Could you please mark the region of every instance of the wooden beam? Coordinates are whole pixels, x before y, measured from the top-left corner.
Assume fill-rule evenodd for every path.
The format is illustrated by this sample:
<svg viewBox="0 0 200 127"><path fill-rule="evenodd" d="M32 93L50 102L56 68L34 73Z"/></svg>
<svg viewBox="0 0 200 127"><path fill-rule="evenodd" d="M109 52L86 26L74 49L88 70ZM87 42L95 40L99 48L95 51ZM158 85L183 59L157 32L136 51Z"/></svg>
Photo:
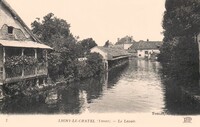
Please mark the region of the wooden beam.
<svg viewBox="0 0 200 127"><path fill-rule="evenodd" d="M35 53L35 59L37 59L37 49L34 49ZM35 68L35 75L37 75L37 65Z"/></svg>
<svg viewBox="0 0 200 127"><path fill-rule="evenodd" d="M24 64L21 66L23 66L22 69L22 79L24 76ZM24 48L22 48L22 54L20 55L24 56Z"/></svg>
<svg viewBox="0 0 200 127"><path fill-rule="evenodd" d="M46 72L48 75L48 57L47 59L48 55L47 57L48 53L47 49L45 50L45 54L46 66Z"/></svg>
<svg viewBox="0 0 200 127"><path fill-rule="evenodd" d="M5 63L6 61L6 51L4 50L6 50L4 46L3 48L3 80L7 79L6 78Z"/></svg>
<svg viewBox="0 0 200 127"><path fill-rule="evenodd" d="M39 87L39 79L37 77L36 82L36 86Z"/></svg>

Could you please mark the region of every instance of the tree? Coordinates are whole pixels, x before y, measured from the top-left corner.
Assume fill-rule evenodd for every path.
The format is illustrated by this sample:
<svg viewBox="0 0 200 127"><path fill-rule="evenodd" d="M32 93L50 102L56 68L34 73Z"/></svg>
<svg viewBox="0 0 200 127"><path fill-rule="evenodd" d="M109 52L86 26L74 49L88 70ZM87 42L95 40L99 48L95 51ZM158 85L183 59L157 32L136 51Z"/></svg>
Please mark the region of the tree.
<svg viewBox="0 0 200 127"><path fill-rule="evenodd" d="M161 53L160 57L161 61L163 64L168 63L171 70L172 74L177 76L180 77L185 76L185 77L189 76L195 78L193 77L198 77L198 46L194 37L200 30L200 1L196 0L166 0L165 6L166 10L163 17L164 39L163 38L164 43L162 47L161 48Z"/></svg>
<svg viewBox="0 0 200 127"><path fill-rule="evenodd" d="M70 31L70 26L65 20L55 17L53 13L50 13L45 16L44 16L42 21L38 20L36 20L31 24L33 33L44 43L52 47L55 50L48 55L49 67L49 74L52 79L56 79L60 77L64 77L65 78L70 77L74 75L73 73L74 67L75 67L74 62L78 57L80 55L78 51L80 51L79 46L76 45L77 41Z"/></svg>
<svg viewBox="0 0 200 127"><path fill-rule="evenodd" d="M92 47L97 46L96 42L91 38L85 39L79 42L77 42L78 37L74 37L72 33L70 31L70 24L68 24L65 20L55 17L53 13L50 13L45 16L44 16L42 22L38 19L36 20L31 24L33 33L44 43L52 47L53 47L54 51L53 51L49 54L48 55L49 69L48 67L49 73L49 75L53 81L56 81L62 79L69 81L76 79L78 65L77 60L79 57L83 57L86 55L83 53L87 52L89 54L86 56L90 57L89 51ZM85 75L85 77L89 77L97 73L94 73L96 72L90 74L93 74L91 75ZM92 69L91 67L96 68L93 66L90 67L88 64L88 69ZM95 66L99 66L97 65L95 64ZM97 63L100 64L102 63ZM99 70L94 70L97 71Z"/></svg>
<svg viewBox="0 0 200 127"><path fill-rule="evenodd" d="M68 38L70 34L70 24L68 24L65 20L54 17L54 14L52 13L50 13L43 17L43 19L41 23L39 20L36 20L32 23L31 24L33 33L38 36L39 39L43 42L51 46L55 46L52 41L56 38Z"/></svg>
<svg viewBox="0 0 200 127"><path fill-rule="evenodd" d="M86 53L87 51L87 54L90 50L92 48L98 45L96 43L92 38L86 38L88 39L83 39L80 43L84 49Z"/></svg>

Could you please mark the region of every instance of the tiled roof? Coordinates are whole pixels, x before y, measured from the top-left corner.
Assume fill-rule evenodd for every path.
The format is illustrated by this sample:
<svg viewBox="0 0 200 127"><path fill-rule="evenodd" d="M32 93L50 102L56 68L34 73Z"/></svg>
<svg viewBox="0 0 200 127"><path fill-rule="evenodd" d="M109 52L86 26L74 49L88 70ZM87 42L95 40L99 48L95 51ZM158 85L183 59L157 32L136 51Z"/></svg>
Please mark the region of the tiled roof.
<svg viewBox="0 0 200 127"><path fill-rule="evenodd" d="M113 47L103 47L99 46L96 48L98 48L104 52L109 54L108 55L112 56L113 58L123 56L127 56L128 54L129 53L125 50L121 48Z"/></svg>
<svg viewBox="0 0 200 127"><path fill-rule="evenodd" d="M11 47L16 47L31 48L35 48L48 49L52 49L52 48L46 45L31 41L18 41L4 40L0 40L0 46Z"/></svg>
<svg viewBox="0 0 200 127"><path fill-rule="evenodd" d="M134 42L133 45L128 49L131 50L138 50L153 49L159 49L159 48L163 43L160 41L140 41L138 42Z"/></svg>

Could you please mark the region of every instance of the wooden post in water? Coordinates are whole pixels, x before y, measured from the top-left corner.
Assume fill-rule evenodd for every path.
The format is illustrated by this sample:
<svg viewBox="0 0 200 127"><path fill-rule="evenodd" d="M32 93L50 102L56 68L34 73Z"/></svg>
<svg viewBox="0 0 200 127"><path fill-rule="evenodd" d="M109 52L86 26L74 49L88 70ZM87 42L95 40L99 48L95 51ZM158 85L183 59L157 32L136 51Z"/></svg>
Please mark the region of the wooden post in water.
<svg viewBox="0 0 200 127"><path fill-rule="evenodd" d="M107 71L108 71L108 61L104 59L103 60L104 69Z"/></svg>

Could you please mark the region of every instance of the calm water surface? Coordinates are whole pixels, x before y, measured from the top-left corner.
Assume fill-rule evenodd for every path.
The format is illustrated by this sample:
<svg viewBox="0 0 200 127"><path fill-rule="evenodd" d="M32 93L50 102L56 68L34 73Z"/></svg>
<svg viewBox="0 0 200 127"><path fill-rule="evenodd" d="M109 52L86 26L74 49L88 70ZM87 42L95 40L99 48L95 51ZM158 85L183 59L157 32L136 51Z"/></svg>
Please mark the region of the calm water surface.
<svg viewBox="0 0 200 127"><path fill-rule="evenodd" d="M193 100L182 93L178 85L180 81L176 81L166 78L162 73L162 67L159 62L155 62L142 60L130 60L129 65L113 70L101 77L88 79L83 81L74 83L67 86L65 85L54 88L34 96L35 97L29 97L19 96L7 99L1 102L0 103L0 109L1 113L23 113L30 114L34 113L45 114L69 114L76 114L88 112L97 113L141 113L164 112L170 114L176 114L180 115L185 114L200 114L200 107L199 103Z"/></svg>

